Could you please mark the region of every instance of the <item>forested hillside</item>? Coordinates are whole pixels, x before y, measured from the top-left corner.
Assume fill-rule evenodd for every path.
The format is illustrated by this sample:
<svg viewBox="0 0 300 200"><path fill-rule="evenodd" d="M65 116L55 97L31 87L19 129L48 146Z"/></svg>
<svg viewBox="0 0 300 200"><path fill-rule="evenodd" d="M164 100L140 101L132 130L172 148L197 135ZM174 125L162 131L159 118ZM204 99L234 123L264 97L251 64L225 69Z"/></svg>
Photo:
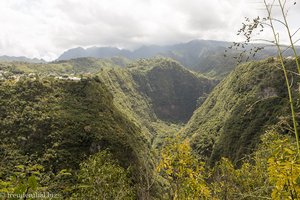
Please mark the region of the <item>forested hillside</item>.
<svg viewBox="0 0 300 200"><path fill-rule="evenodd" d="M56 192L65 197L72 195L81 195L83 191L79 189L82 180L80 175L76 176L81 170L80 166L87 166L82 170L87 170L89 159L93 159L100 163L104 161L117 164L124 175L124 181L129 183L127 195L147 198L156 196L154 190L160 190L161 181L154 169L158 151L165 142L165 138L174 137L181 127L191 116L196 107L202 104L204 100L218 82L190 71L171 59L159 58L138 61L129 64L126 68L114 64L110 61L90 58L82 58L73 60L46 64L12 63L1 63L3 78L1 85L1 124L2 158L2 178L8 186L8 191L21 187L17 182L10 182L12 177L16 177L20 170L15 165L22 166L22 170L32 169L40 171L41 175L49 177L49 181L41 182L37 190ZM61 173L66 174L68 180L59 179ZM24 176L22 182L30 177ZM88 158L95 153L96 157ZM64 183L63 188L57 185ZM37 176L38 181L42 178Z"/></svg>
<svg viewBox="0 0 300 200"><path fill-rule="evenodd" d="M20 193L48 192L57 194L61 198L92 199L100 193L104 196L97 199L173 199L177 194L179 199L193 199L193 195L206 199L236 199L255 194L267 197L275 190L273 186L278 178L273 171L278 164L286 166L295 154L295 141L290 135L291 120L285 83L277 59L272 57L265 60L241 64L220 82L185 68L175 60L159 57L150 59L143 59L133 62L119 58L113 60L89 58L83 58L44 64L32 64L20 62L1 63L1 71L2 77L0 91L1 168L0 192L7 194L16 191ZM298 173L297 160L293 173L282 178L286 181L289 177L295 182ZM283 60L290 70L294 70L294 59ZM282 159L279 164L269 159L277 159L281 155ZM293 75L293 81L298 82L298 77ZM294 92L298 89L295 83L292 88ZM299 106L297 102L295 111L299 113ZM251 182L259 187L252 188Z"/></svg>
<svg viewBox="0 0 300 200"><path fill-rule="evenodd" d="M100 78L107 86L114 96L114 101L115 105L140 127L154 145L158 145L162 141L158 138L173 135L180 130L179 129L191 116L193 112L204 100L217 83L217 80L209 79L199 74L190 71L186 69L181 65L173 60L161 58L142 60L132 63L126 68L104 68L98 73Z"/></svg>
<svg viewBox="0 0 300 200"><path fill-rule="evenodd" d="M55 191L65 197L78 192L77 188L79 183L76 175L81 163L91 155L106 150L111 154L113 160L117 160L117 163L125 172L130 165L132 169L125 178L132 181L131 186L134 195L142 190L137 188L143 186L144 172L153 170L153 165L150 145L142 134L140 128L136 127L132 122L113 105L113 97L104 85L98 78L86 79L79 81L62 81L49 78L44 78L39 80L9 81L1 83L0 95L1 105L0 119L1 141L1 163L1 180L8 184L7 191L22 190L21 181L25 181L30 175L25 173L25 178L16 175L24 170L33 170L36 165L43 175L37 174L40 183L38 190L51 192ZM71 174L64 178L59 175L63 169ZM38 176L49 176L48 180Z"/></svg>
<svg viewBox="0 0 300 200"><path fill-rule="evenodd" d="M245 155L251 153L256 147L259 142L260 136L273 125L274 125L284 118L289 116L289 111L288 100L284 78L277 62L274 58L269 59L257 62L250 62L240 65L217 86L215 88L203 104L195 111L193 116L181 132L187 137L191 137L191 144L194 149L199 155L208 157L212 163L216 162L222 157L227 157L235 162L239 162ZM290 69L294 66L293 60L285 60ZM298 87L294 85L294 91Z"/></svg>
<svg viewBox="0 0 300 200"><path fill-rule="evenodd" d="M114 57L109 59L84 58L73 59L66 61L58 61L47 63L39 63L17 62L0 62L0 78L4 77L8 78L11 76L22 76L22 74L25 76L36 74L43 76L48 76L57 77L65 75L66 76L75 76L79 77L81 75L91 75L95 73L99 72L100 69L108 67L124 67L131 62L127 59L119 57Z"/></svg>

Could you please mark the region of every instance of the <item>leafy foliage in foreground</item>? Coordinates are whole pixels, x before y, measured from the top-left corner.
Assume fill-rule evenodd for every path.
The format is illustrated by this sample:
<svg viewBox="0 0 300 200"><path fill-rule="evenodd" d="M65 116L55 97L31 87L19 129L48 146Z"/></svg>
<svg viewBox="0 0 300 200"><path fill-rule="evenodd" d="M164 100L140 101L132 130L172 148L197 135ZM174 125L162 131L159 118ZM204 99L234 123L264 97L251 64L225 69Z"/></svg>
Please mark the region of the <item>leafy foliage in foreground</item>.
<svg viewBox="0 0 300 200"><path fill-rule="evenodd" d="M245 199L249 200L264 199L299 199L300 189L300 158L297 152L297 146L294 138L288 135L281 135L272 130L270 130L261 137L261 142L256 151L246 157L244 157L241 166L237 168L228 158L223 157L212 168L199 161L192 151L187 140L182 141L179 137L173 138L166 144L162 150L160 161L157 166L157 169L166 181L165 193L160 199L186 200L184 199L227 199L234 200Z"/></svg>
<svg viewBox="0 0 300 200"><path fill-rule="evenodd" d="M164 199L183 199L187 200L200 199L208 199L210 196L210 192L208 188L204 179L204 163L200 162L193 154L190 146L187 140L183 141L183 143L178 135L177 137L169 140L162 150L161 155L161 159L157 167L158 172L166 179L169 187L168 195L164 195Z"/></svg>
<svg viewBox="0 0 300 200"><path fill-rule="evenodd" d="M283 136L273 131L270 131L262 137L262 144L260 144L258 150L251 156L244 160L242 166L237 169L234 166L229 160L224 158L220 160L214 168L211 178L211 188L214 197L218 199L266 199L298 199L300 192L300 164L300 159L296 152L297 145L294 140L289 136Z"/></svg>

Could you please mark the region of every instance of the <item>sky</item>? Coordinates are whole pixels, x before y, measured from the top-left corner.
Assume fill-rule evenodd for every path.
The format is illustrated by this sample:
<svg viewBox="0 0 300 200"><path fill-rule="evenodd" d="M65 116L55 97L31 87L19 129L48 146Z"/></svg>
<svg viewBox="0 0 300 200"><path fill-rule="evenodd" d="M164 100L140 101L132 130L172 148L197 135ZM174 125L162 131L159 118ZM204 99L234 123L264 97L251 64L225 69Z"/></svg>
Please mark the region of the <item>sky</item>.
<svg viewBox="0 0 300 200"><path fill-rule="evenodd" d="M74 47L111 46L129 49L134 49L144 45L149 45L153 44L162 45L186 42L195 39L203 39L233 41L237 40L236 32L240 28L245 16L251 18L264 15L262 0L0 0L0 55L35 57L44 59L48 61L55 59L66 50ZM296 29L299 24L296 19L300 19L300 0L286 0L290 2L299 2L288 11L292 29ZM265 33L266 38L270 34ZM300 30L298 33L300 38Z"/></svg>

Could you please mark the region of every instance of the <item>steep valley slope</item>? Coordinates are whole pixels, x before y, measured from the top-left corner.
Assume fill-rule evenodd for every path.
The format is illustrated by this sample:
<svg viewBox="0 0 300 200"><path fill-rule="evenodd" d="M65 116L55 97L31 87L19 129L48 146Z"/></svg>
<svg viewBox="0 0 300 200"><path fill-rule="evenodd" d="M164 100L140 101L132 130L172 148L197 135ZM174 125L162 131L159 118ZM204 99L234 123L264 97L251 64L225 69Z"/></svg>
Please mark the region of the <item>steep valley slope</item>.
<svg viewBox="0 0 300 200"><path fill-rule="evenodd" d="M182 124L186 123L192 115L193 111L201 104L216 84L218 82L193 72L186 69L177 62L170 59L161 58L141 60L130 64L127 68L104 68L98 73L99 77L107 86L114 96L114 104L141 128L149 139L155 146L159 146L161 141L161 137L165 137L173 135L178 132Z"/></svg>
<svg viewBox="0 0 300 200"><path fill-rule="evenodd" d="M144 171L153 171L153 165L150 145L145 137L140 134L141 130L136 126L123 114L113 105L113 97L103 83L97 78L89 78L78 81L64 80L57 80L45 77L45 78L34 80L30 79L15 81L8 80L0 83L0 156L1 160L0 165L0 176L2 181L8 178L17 170L16 166L34 164L41 164L50 175L55 174L64 169L75 171L79 169L80 163L96 152L107 149L125 170L130 166L134 169L135 173L130 175L135 184L142 185ZM61 190L64 186L71 188L76 181L75 175L73 180L62 185L58 183L57 189ZM55 183L50 181L47 186Z"/></svg>
<svg viewBox="0 0 300 200"><path fill-rule="evenodd" d="M253 151L259 142L260 136L269 128L277 123L283 118L288 116L290 112L288 104L288 100L284 78L280 69L278 62L272 58L261 61L245 63L239 66L219 84L214 89L206 100L194 113L191 119L181 132L186 137L191 138L191 143L194 150L201 156L207 157L212 164L220 159L220 157L228 157L236 163L239 163L241 158ZM295 62L291 60L286 60L287 65L291 68ZM291 120L287 117L287 121ZM294 86L295 91L297 86Z"/></svg>

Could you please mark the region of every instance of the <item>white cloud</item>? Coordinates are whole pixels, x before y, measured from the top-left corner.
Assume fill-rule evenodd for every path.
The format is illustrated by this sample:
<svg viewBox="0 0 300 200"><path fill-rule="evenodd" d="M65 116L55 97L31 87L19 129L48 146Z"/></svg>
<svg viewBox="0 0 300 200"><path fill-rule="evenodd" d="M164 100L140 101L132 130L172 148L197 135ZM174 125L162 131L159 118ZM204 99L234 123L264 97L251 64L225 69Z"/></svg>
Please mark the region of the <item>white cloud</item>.
<svg viewBox="0 0 300 200"><path fill-rule="evenodd" d="M0 0L0 22L1 26L0 37L0 55L12 55L17 56L24 55L30 57L37 57L49 60L54 59L65 50L74 47L81 46L85 47L90 46L117 46L123 48L135 48L144 44L169 44L191 40L196 38L222 40L235 40L235 34L243 20L244 16L253 17L262 13L258 8L263 6L256 4L257 0L139 0L50 0ZM291 9L292 24L298 23L295 19L299 19L300 4Z"/></svg>

